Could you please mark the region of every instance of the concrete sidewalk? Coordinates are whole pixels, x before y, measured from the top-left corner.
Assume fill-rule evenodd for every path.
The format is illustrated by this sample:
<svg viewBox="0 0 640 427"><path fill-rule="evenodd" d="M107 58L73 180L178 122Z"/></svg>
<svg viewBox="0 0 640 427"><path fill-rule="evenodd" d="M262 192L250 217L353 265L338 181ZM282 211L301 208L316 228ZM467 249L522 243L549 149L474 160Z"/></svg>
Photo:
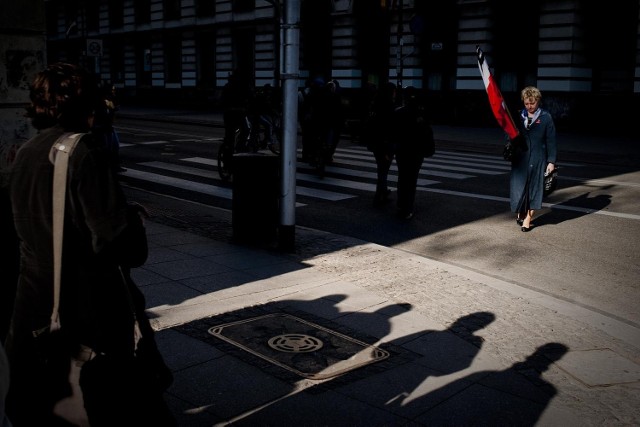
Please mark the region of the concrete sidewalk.
<svg viewBox="0 0 640 427"><path fill-rule="evenodd" d="M148 207L152 215L148 224L150 251L148 263L132 272L147 299L147 305L163 353L176 379L166 396L181 426L241 425L252 426L560 425L567 426L640 426L640 332L638 328L574 304L473 271L383 246L297 226L295 253L233 242L230 212L127 188L128 197ZM618 156L623 164L633 165L638 156L638 145L624 139L609 139L562 134L562 151L596 161L601 153ZM499 150L503 142L500 130L435 126L437 144L455 143L472 149ZM221 126L221 116L214 112L124 108L120 116Z"/></svg>
<svg viewBox="0 0 640 427"><path fill-rule="evenodd" d="M547 425L640 425L640 331L570 303L475 272L355 239L297 227L295 253L282 253L269 248L233 243L230 212L128 189L127 195L149 207L152 217L148 224L150 254L148 262L132 274L144 293L160 347L176 379L166 396L181 426L241 425L257 426ZM192 216L207 222L214 239L190 226ZM282 350L268 344L275 339L292 339L291 348ZM274 330L259 322L265 319L278 322ZM305 352L304 345L319 343L322 348ZM235 334L234 326L248 326ZM303 334L297 326L306 321Z"/></svg>

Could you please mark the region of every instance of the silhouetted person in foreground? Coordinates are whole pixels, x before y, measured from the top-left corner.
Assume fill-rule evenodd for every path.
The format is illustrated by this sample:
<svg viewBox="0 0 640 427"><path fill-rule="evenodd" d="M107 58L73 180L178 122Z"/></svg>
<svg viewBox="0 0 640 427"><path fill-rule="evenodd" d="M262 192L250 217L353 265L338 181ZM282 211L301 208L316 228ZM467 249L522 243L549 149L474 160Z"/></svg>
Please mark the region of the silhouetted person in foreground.
<svg viewBox="0 0 640 427"><path fill-rule="evenodd" d="M95 75L73 64L53 63L36 75L30 93L31 104L27 108L28 116L39 133L19 148L9 176L9 189L15 229L20 242L20 271L12 317L5 346L10 368L10 386L7 398L7 414L15 426L59 426L63 422L55 409L58 403L71 396L70 367L82 367L79 373L83 397L74 407L79 414L85 408L92 426L118 424L126 412L128 422L140 425L142 419L152 425L172 425L172 417L164 401L153 407L147 402L151 396L161 398L172 377L155 345L152 328L145 314L144 296L128 277L128 269L144 264L148 254L142 207L128 202L101 140L91 133L96 108L104 101L100 94ZM154 394L151 386L142 392L122 384L127 377L110 374L91 384L91 389L99 389L102 396L118 401L118 405L110 405L107 399L93 399L99 404L89 407L90 395L82 384L87 368L106 357L127 359L134 351L134 311L144 338L137 342L139 352L142 348L150 354L144 361L166 380L161 390ZM59 153L55 146L68 133L81 133L76 147L69 157L66 186L60 291L59 331L53 333L52 310L54 306L53 205L54 159Z"/></svg>

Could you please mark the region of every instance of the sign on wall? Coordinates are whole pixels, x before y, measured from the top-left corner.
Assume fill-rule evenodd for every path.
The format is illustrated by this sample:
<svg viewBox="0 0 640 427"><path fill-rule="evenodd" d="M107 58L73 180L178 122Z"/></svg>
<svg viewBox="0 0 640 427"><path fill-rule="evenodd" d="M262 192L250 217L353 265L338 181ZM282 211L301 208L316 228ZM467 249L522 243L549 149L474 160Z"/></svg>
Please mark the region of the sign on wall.
<svg viewBox="0 0 640 427"><path fill-rule="evenodd" d="M103 49L102 40L100 39L87 39L87 56L96 57L101 57L103 54Z"/></svg>

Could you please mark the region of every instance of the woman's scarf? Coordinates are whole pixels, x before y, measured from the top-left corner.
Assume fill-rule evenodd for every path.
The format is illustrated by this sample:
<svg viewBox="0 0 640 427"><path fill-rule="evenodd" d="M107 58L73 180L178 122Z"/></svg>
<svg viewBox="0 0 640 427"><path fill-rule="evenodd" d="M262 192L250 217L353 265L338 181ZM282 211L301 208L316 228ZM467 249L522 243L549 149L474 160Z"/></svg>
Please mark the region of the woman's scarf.
<svg viewBox="0 0 640 427"><path fill-rule="evenodd" d="M524 126L527 130L530 129L532 123L533 124L537 120L541 113L541 108L538 108L534 113L533 117L531 118L528 117L528 113L526 109L523 109L521 113L521 118L522 116Z"/></svg>

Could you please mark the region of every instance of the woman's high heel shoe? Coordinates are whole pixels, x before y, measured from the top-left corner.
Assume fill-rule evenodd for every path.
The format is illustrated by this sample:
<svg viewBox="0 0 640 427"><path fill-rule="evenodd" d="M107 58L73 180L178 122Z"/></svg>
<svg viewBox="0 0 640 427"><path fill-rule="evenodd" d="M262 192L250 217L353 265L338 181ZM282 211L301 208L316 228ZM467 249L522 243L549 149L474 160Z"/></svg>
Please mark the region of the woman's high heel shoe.
<svg viewBox="0 0 640 427"><path fill-rule="evenodd" d="M534 227L530 225L531 226L527 227L522 226L521 229L522 232L527 232L529 231Z"/></svg>
<svg viewBox="0 0 640 427"><path fill-rule="evenodd" d="M523 221L525 220L518 218L517 217L516 222L519 226L522 226L523 225Z"/></svg>

